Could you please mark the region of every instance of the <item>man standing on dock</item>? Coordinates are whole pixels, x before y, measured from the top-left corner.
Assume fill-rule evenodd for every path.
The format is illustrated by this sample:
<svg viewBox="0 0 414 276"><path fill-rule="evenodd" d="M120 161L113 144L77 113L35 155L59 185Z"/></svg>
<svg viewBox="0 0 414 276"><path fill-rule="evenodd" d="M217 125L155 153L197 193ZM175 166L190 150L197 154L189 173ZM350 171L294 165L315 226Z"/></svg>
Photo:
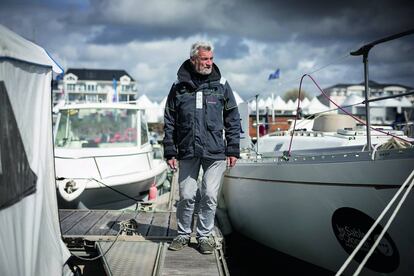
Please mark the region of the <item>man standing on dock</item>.
<svg viewBox="0 0 414 276"><path fill-rule="evenodd" d="M239 144L240 136L240 117L234 95L229 84L222 76L217 66L213 62L213 45L209 42L196 42L191 46L190 58L183 63L177 72L178 80L173 84L169 93L165 109L164 120L164 155L170 168L176 171L178 159L180 168L178 180L180 199L177 206L177 214L178 235L169 246L169 250L179 250L188 245L192 231L191 227L197 189L199 189L201 195L200 208L196 228L199 251L204 254L211 254L215 248L215 242L212 236L219 188L226 166L234 167L240 154ZM200 188L197 181L201 165L204 172Z"/></svg>

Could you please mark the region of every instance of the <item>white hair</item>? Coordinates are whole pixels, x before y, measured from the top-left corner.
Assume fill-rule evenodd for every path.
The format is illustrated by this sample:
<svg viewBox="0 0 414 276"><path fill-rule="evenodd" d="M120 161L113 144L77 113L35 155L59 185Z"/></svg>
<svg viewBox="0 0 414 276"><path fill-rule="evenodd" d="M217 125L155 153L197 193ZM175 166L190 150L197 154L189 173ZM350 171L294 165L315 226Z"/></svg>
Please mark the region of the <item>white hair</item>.
<svg viewBox="0 0 414 276"><path fill-rule="evenodd" d="M198 56L199 52L199 49L203 49L207 51L213 51L214 49L214 48L211 42L205 41L199 41L192 44L190 52L190 58L192 58Z"/></svg>

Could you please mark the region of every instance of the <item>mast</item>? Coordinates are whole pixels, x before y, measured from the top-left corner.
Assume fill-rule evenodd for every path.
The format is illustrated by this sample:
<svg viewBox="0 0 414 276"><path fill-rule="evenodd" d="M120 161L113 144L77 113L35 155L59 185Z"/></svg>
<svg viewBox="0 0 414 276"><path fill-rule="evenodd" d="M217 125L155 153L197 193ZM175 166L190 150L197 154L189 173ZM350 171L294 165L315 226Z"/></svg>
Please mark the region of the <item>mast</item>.
<svg viewBox="0 0 414 276"><path fill-rule="evenodd" d="M258 98L259 94L257 94L255 95L256 101L256 153L257 151L256 157L256 159L259 151L258 138L259 140L259 115Z"/></svg>

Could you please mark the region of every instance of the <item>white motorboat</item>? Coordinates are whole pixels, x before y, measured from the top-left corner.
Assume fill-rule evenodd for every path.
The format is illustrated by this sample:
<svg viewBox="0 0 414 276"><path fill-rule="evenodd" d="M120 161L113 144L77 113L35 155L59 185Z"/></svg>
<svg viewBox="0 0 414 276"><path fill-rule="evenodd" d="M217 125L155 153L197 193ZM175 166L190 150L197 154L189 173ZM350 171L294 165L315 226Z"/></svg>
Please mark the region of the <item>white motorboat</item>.
<svg viewBox="0 0 414 276"><path fill-rule="evenodd" d="M152 186L161 186L166 179L167 169L166 163L155 153L149 140L147 123L136 105L115 103L96 103L92 104L71 104L60 108L55 128L55 160L59 208L120 209L129 207L145 197Z"/></svg>
<svg viewBox="0 0 414 276"><path fill-rule="evenodd" d="M409 192L413 184L414 164L414 148L411 142L396 143L392 140L382 145L372 147L368 114L367 118L366 147L361 151L361 145L341 145L334 147L312 147L298 151L294 150L281 156L260 154L247 155L246 159L239 160L236 166L225 172L222 191L224 205L219 207L226 208L231 224L236 231L269 247L334 272L338 275L353 275L354 268L361 269L362 275L411 275L414 270L413 254L414 242L414 224L411 213L414 208L414 195L400 196L401 192ZM357 252L360 242L373 226L379 223L354 257L353 251ZM364 56L364 63L369 50L376 44L375 42L363 47L357 52ZM383 229L385 234L373 252L369 250ZM365 71L365 91L369 91L367 75ZM369 98L366 94L366 110L369 115ZM391 207L396 213L395 217L388 212L383 213ZM395 199L403 203L398 210ZM399 35L380 40L377 43L389 40ZM326 137L320 141L330 141ZM369 262L363 261L366 255Z"/></svg>

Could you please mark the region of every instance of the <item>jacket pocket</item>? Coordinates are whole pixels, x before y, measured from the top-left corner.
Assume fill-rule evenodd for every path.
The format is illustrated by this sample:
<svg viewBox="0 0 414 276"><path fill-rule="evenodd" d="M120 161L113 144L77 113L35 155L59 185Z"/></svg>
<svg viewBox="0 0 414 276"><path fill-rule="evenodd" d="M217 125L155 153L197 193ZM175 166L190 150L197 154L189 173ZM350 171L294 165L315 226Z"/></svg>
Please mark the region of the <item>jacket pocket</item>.
<svg viewBox="0 0 414 276"><path fill-rule="evenodd" d="M210 94L212 95L207 95L205 98L205 104L206 108L205 112L206 116L205 115L206 124L208 129L213 131L216 130L222 130L223 128L223 96L219 94Z"/></svg>
<svg viewBox="0 0 414 276"><path fill-rule="evenodd" d="M215 154L220 153L224 153L225 151L224 139L223 134L223 127L219 128L216 126L214 127L208 127L206 140L207 139L206 147L208 152L211 153Z"/></svg>

